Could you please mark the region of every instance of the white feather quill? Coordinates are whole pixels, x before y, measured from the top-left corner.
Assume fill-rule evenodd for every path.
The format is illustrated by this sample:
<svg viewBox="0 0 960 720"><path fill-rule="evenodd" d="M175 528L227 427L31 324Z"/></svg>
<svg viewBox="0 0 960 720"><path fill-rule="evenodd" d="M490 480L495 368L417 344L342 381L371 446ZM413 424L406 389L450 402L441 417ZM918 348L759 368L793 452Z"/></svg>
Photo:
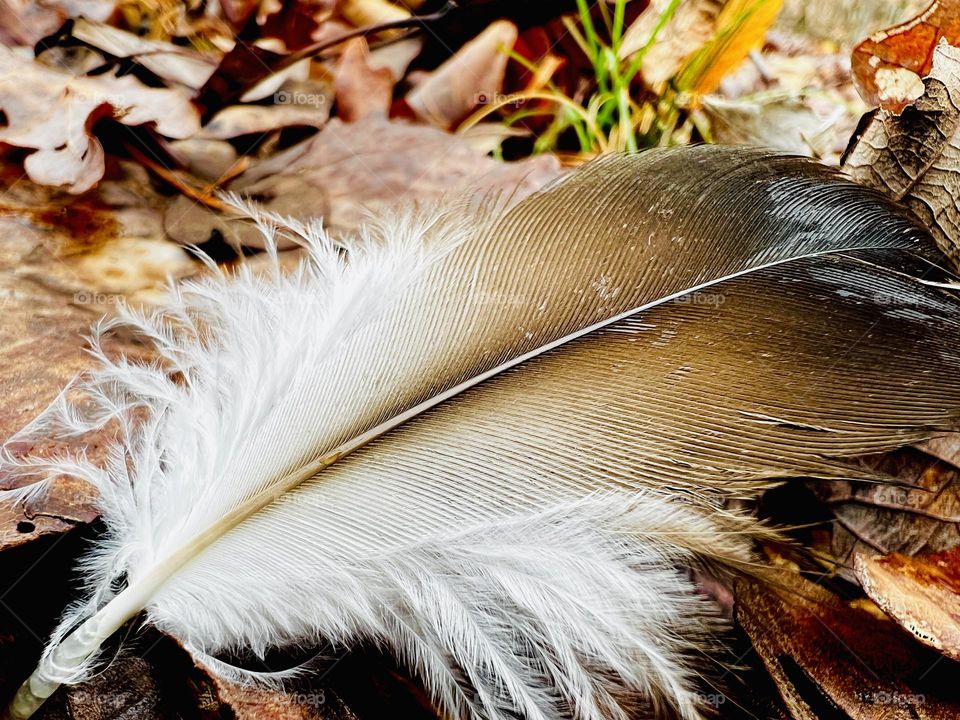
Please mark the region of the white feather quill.
<svg viewBox="0 0 960 720"><path fill-rule="evenodd" d="M717 620L680 568L705 566L718 573L750 566L749 539L765 532L757 523L719 510L718 499L751 493L785 476L863 476L846 458L899 446L956 424L960 402L960 354L935 348L927 333L957 338L954 301L904 276L855 258L819 259L821 253L859 250L887 260L925 253L929 238L911 219L873 194L808 163L754 151L701 148L603 160L507 212L464 203L433 215L411 213L369 228L364 236L337 247L315 226L255 214L269 240L279 231L298 235L309 257L293 271L219 273L180 287L167 306L149 317L125 310L118 321L140 333L158 357L152 365L110 358L94 347L99 366L67 392L18 439L81 432L115 421L121 431L105 468L76 457L50 460L6 458L6 472L37 481L15 492L25 498L60 472L84 478L97 488L108 534L84 562L85 600L66 613L38 668L11 704L10 717L26 717L62 683L83 681L106 638L141 611L219 674L269 683L284 676L243 671L216 658L217 654L329 643L343 647L370 641L388 648L420 678L443 711L456 718L622 718L639 708L658 716L699 717L695 657L710 647ZM907 293L920 317L890 314L852 358L837 357L853 326L869 314L852 297L881 291ZM888 333L914 332L926 369L882 351ZM664 302L724 280L716 307ZM848 387L853 373L869 387L854 394Z"/></svg>

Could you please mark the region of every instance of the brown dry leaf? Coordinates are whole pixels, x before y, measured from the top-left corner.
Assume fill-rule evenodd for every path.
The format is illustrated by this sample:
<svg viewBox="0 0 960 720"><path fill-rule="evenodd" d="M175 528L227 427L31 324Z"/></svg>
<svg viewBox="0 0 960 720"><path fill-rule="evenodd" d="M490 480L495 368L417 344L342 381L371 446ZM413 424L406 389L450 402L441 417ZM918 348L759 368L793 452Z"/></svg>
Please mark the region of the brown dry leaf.
<svg viewBox="0 0 960 720"><path fill-rule="evenodd" d="M946 552L913 557L896 554L869 557L859 554L855 560L856 573L865 591L879 606L919 640L955 660L960 660L960 549L954 549Z"/></svg>
<svg viewBox="0 0 960 720"><path fill-rule="evenodd" d="M63 187L71 193L80 193L89 189L101 179L105 169L103 148L92 134L92 124L100 117L112 117L129 126L153 123L160 134L172 138L185 138L199 130L199 116L186 95L177 89L146 88L132 76L117 77L113 75L79 77L40 64L0 46L0 107L7 124L0 128L0 141L15 146L37 150L26 157L24 164L30 178L40 184Z"/></svg>
<svg viewBox="0 0 960 720"><path fill-rule="evenodd" d="M337 64L334 83L337 106L337 114L344 122L354 122L370 116L386 117L390 109L395 83L394 75L388 68L375 68L371 65L369 49L365 38L359 37L347 42Z"/></svg>
<svg viewBox="0 0 960 720"><path fill-rule="evenodd" d="M438 127L451 128L479 105L495 102L502 88L510 52L518 37L517 26L510 22L503 20L491 24L475 38L465 45L407 94L406 102L418 117Z"/></svg>
<svg viewBox="0 0 960 720"><path fill-rule="evenodd" d="M936 0L916 17L896 26L877 32L856 46L851 59L854 82L861 95L869 105L897 113L918 98L923 91L921 78L931 73L936 48L942 39L952 44L960 44L960 4L953 0Z"/></svg>
<svg viewBox="0 0 960 720"><path fill-rule="evenodd" d="M431 127L370 117L348 125L335 118L315 137L252 168L230 185L230 190L256 198L268 209L297 217L322 217L335 234L354 231L369 212L401 204L414 197L421 201L435 200L464 191L503 190L517 201L560 175L559 161L549 154L523 161L503 163L481 154L467 140ZM165 225L170 237L182 243L202 244L218 233L234 246L263 247L259 232L248 224L232 222L181 197L166 212Z"/></svg>
<svg viewBox="0 0 960 720"><path fill-rule="evenodd" d="M956 135L960 126L960 50L942 42L936 49L930 75L923 79L924 94L898 114L880 109L863 117L860 133L854 135L843 159L843 169L856 181L882 191L911 208L933 233L941 250L955 262L960 261L960 138Z"/></svg>
<svg viewBox="0 0 960 720"><path fill-rule="evenodd" d="M16 277L4 271L0 276L0 306L5 320L0 325L0 392L4 399L0 422L0 442L5 441L28 423L52 401L59 391L76 373L89 366L90 358L83 352L84 338L90 327L91 316L78 307L70 305L67 299ZM92 521L98 513L93 509L94 491L82 481L64 478L57 481L48 495L23 507L14 505L8 501L0 503L0 552L46 535L64 533L79 524ZM98 438L87 438L72 444L72 448L86 447L93 457L98 453ZM54 451L67 449L71 444L53 442L43 450Z"/></svg>
<svg viewBox="0 0 960 720"><path fill-rule="evenodd" d="M938 720L960 716L955 689L942 681L951 669L937 666L937 656L909 639L894 623L878 620L874 615L851 607L825 589L791 573L779 573L771 585L742 581L736 588L736 620L749 637L795 720L822 720L826 718L851 718L855 720Z"/></svg>
<svg viewBox="0 0 960 720"><path fill-rule="evenodd" d="M813 481L807 485L825 503L835 518L831 532L819 537L818 550L823 554L837 559L841 565L835 568L838 575L854 583L859 582L853 571L853 560L857 555L895 552L911 555L918 553L942 551L960 545L960 470L950 461L932 454L931 441L918 448L908 448L861 461L880 476L891 478L890 482Z"/></svg>
<svg viewBox="0 0 960 720"><path fill-rule="evenodd" d="M93 362L85 349L90 327L102 314L113 312L121 298L135 303L160 293L168 278L196 272L197 265L179 248L163 239L159 213L150 208L144 169L132 164L123 164L132 173L118 181L103 182L95 195L78 199L25 181L2 187L0 213L0 307L4 319L0 326L0 394L4 399L0 416L0 443L6 442L43 410L67 382ZM0 502L0 551L47 535L63 533L95 518L93 489L81 481L60 477L49 494L22 507ZM99 457L109 430L70 440L52 440L35 449L40 455L83 448L93 459ZM106 351L142 356L143 347L129 338L110 336L105 341ZM12 449L19 452L30 449L22 443Z"/></svg>
<svg viewBox="0 0 960 720"><path fill-rule="evenodd" d="M341 0L338 7L339 12L356 27L382 24L406 19L410 17L410 11L401 4L390 2L386 0Z"/></svg>
<svg viewBox="0 0 960 720"><path fill-rule="evenodd" d="M248 134L267 133L287 127L299 126L308 127L322 127L329 118L331 102L330 96L325 87L312 84L301 90L296 83L287 83L290 89L281 89L274 94L277 105L234 105L219 111L202 129L195 137L214 140L228 140Z"/></svg>

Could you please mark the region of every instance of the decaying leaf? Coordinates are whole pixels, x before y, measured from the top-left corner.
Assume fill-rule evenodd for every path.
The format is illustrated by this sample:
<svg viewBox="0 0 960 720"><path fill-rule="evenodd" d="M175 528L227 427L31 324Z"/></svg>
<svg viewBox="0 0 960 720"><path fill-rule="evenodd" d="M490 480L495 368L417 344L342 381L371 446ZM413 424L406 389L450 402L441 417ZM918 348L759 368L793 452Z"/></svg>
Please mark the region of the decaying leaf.
<svg viewBox="0 0 960 720"><path fill-rule="evenodd" d="M881 108L863 118L860 131L851 141L843 160L844 170L857 181L886 193L909 206L932 232L943 252L955 262L960 261L960 138L956 135L960 126L960 50L942 42L936 48L930 73L923 81L924 94L898 114Z"/></svg>
<svg viewBox="0 0 960 720"><path fill-rule="evenodd" d="M508 21L498 21L493 23L423 80L406 97L406 102L418 117L438 127L450 128L465 117L478 105L495 102L502 87L510 52L518 36L517 26Z"/></svg>
<svg viewBox="0 0 960 720"><path fill-rule="evenodd" d="M751 582L738 583L736 594L736 620L748 635L795 720L822 720L826 718L861 720L939 720L960 715L960 707L954 689L943 682L943 675L949 676L950 668L938 667L937 655L918 646L894 624L862 610L851 607L825 589L791 573L779 573L775 584L769 586Z"/></svg>
<svg viewBox="0 0 960 720"><path fill-rule="evenodd" d="M931 73L936 47L943 40L955 45L960 43L960 5L953 0L935 0L920 15L896 26L876 33L857 45L852 54L852 68L854 81L861 95L868 104L898 113L922 94L924 86L920 79Z"/></svg>
<svg viewBox="0 0 960 720"><path fill-rule="evenodd" d="M677 73L687 59L710 39L714 33L716 21L722 9L723 0L698 0L694 2L680 3L665 25L656 33L661 20L673 4L672 0L653 0L625 33L620 54L622 58L630 57L639 51L646 49L641 66L641 71L646 82L652 86L667 81Z"/></svg>
<svg viewBox="0 0 960 720"><path fill-rule="evenodd" d="M855 560L856 573L866 593L883 609L919 640L955 660L960 660L960 549L929 555L910 557L899 554L876 556L858 555Z"/></svg>
<svg viewBox="0 0 960 720"><path fill-rule="evenodd" d="M922 446L862 459L861 463L887 480L867 483L842 480L809 482L808 486L827 506L834 519L830 532L818 536L816 545L822 559L835 558L837 564L831 568L840 576L854 583L859 583L853 569L854 558L859 554L900 553L908 555L942 551L960 545L960 471L954 463L933 453L929 442Z"/></svg>
<svg viewBox="0 0 960 720"><path fill-rule="evenodd" d="M322 127L328 120L332 103L330 94L325 87L314 85L302 90L291 84L290 89L282 89L275 93L276 105L234 105L221 110L203 127L196 137L206 139L227 140L250 134L271 132L286 127L300 126L309 127Z"/></svg>
<svg viewBox="0 0 960 720"><path fill-rule="evenodd" d="M230 185L230 190L256 198L269 210L298 217L322 217L334 233L353 231L371 210L387 208L412 198L425 202L472 188L503 189L517 201L559 175L559 163L554 156L541 156L520 162L502 163L480 153L466 140L434 128L372 117L348 125L335 118L315 137L250 169ZM171 237L183 243L202 244L218 234L237 247L262 247L262 238L255 226L229 221L185 198L178 198L166 212L165 227Z"/></svg>
<svg viewBox="0 0 960 720"><path fill-rule="evenodd" d="M7 123L0 128L0 141L18 147L34 149L24 162L27 173L37 183L63 187L73 193L81 193L92 187L104 174L104 150L92 133L93 124L98 118L111 117L127 125L153 123L160 134L172 138L185 138L199 130L199 117L186 94L176 89L147 88L131 76L102 75L93 77L79 77L40 64L9 49L0 47L0 108Z"/></svg>

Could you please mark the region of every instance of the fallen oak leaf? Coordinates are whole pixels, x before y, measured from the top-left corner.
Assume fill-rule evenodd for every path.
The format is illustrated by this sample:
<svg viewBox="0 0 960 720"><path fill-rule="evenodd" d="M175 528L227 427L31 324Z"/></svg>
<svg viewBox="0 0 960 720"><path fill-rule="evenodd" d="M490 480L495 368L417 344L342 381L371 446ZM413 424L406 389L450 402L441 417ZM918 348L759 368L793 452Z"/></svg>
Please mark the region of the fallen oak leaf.
<svg viewBox="0 0 960 720"><path fill-rule="evenodd" d="M857 555L855 559L855 571L864 590L875 603L920 641L955 660L960 660L960 549L955 548L941 553L910 557L896 553L884 556Z"/></svg>
<svg viewBox="0 0 960 720"><path fill-rule="evenodd" d="M955 263L960 262L960 95L960 50L943 42L936 47L930 75L923 79L924 93L912 104L908 105L898 114L881 108L864 116L842 159L842 169L856 181L884 192L912 209L930 230L942 251Z"/></svg>
<svg viewBox="0 0 960 720"><path fill-rule="evenodd" d="M8 123L0 129L0 142L34 150L24 161L25 170L33 181L44 185L63 186L70 193L81 193L93 187L103 176L105 167L103 147L92 133L92 126L97 119L111 117L126 125L132 126L152 123L159 134L176 139L188 138L199 130L199 115L186 96L177 89L148 88L131 76L102 75L93 77L77 76L45 66L0 46L0 108Z"/></svg>

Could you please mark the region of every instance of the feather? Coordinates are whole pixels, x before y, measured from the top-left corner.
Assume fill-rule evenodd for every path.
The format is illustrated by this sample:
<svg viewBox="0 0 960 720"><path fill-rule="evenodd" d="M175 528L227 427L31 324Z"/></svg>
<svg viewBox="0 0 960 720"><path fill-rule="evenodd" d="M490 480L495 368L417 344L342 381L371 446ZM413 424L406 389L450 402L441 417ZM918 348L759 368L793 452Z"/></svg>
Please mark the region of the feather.
<svg viewBox="0 0 960 720"><path fill-rule="evenodd" d="M22 485L15 497L43 491L50 477L65 471L95 484L108 533L84 561L85 599L66 612L38 667L9 706L10 717L28 717L61 683L82 681L96 661L98 646L137 613L179 639L214 672L238 679L281 682L287 674L254 673L225 663L222 654L296 646L381 644L418 675L441 709L453 718L611 718L636 714L700 718L696 678L720 622L681 568L703 568L718 574L751 570L750 541L769 530L719 506L791 477L877 477L855 460L957 427L960 408L958 300L917 277L935 273L930 235L898 206L812 162L754 150L702 147L603 158L506 211L500 202L468 199L432 213L410 212L380 219L356 238L336 245L319 228L252 211L267 238L294 233L307 248L308 260L285 275L274 258L266 274L219 272L176 289L167 307L147 317L126 309L118 321L142 335L160 359L148 365L107 357L92 340L99 367L72 386L17 439L77 433L115 421L121 430L105 468L78 457L5 459L4 471Z"/></svg>

